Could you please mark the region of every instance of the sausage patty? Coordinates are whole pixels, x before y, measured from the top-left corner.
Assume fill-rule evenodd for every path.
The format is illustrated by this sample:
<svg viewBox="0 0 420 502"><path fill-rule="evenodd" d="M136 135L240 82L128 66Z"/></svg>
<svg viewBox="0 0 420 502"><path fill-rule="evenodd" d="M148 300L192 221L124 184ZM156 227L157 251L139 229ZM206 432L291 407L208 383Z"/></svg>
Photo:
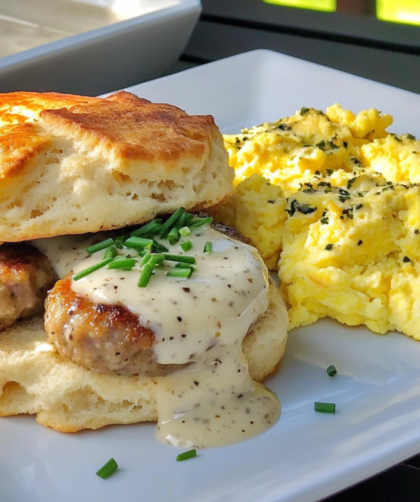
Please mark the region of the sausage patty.
<svg viewBox="0 0 420 502"><path fill-rule="evenodd" d="M150 376L165 376L186 366L187 365L163 365L156 362L152 346L155 340L153 331L141 325L139 317L122 305L99 304L75 293L71 288L72 277L68 276L56 283L54 287L48 296L46 304L45 328L49 341L54 344L58 352L65 358L88 369L107 374L131 376L135 375Z"/></svg>
<svg viewBox="0 0 420 502"><path fill-rule="evenodd" d="M43 313L44 303L48 291L54 284L57 278L53 268L48 259L37 249L27 244L2 244L0 248L0 331L10 326L18 319L26 319Z"/></svg>
<svg viewBox="0 0 420 502"><path fill-rule="evenodd" d="M47 298L45 320L45 329L49 340L63 357L85 368L102 373L117 375L165 376L188 366L189 364L178 365L160 364L156 362L153 346L155 340L153 331L141 325L140 318L123 305L113 305L96 303L74 292L71 287L71 276L67 276L57 282ZM233 229L219 224L212 224L214 229L232 238L245 242L244 238Z"/></svg>

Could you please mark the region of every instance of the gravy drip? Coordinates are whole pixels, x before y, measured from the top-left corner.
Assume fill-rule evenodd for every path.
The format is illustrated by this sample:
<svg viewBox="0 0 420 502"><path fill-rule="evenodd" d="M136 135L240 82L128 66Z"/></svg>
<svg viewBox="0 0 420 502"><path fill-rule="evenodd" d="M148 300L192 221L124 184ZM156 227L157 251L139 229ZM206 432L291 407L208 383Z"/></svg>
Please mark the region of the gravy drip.
<svg viewBox="0 0 420 502"><path fill-rule="evenodd" d="M181 447L210 447L234 443L261 433L278 420L280 407L277 397L261 385L251 379L242 351L242 341L254 321L266 311L268 303L268 271L254 248L229 238L207 227L202 227L180 241L191 240L194 248L184 253L179 243L172 246L166 241L159 241L169 248L169 254L196 256L196 270L189 279L166 276L166 272L174 265L166 262L156 269L146 288L137 287L140 268L138 264L131 271L101 269L72 284L73 291L97 303L121 304L140 317L141 324L155 333L154 355L160 364L180 364L191 363L188 368L165 377L153 379L159 419L157 433L161 441ZM77 273L103 259L103 250L73 265L73 272ZM206 242L212 242L212 253L203 253ZM123 249L124 254L137 257L137 252L132 249Z"/></svg>

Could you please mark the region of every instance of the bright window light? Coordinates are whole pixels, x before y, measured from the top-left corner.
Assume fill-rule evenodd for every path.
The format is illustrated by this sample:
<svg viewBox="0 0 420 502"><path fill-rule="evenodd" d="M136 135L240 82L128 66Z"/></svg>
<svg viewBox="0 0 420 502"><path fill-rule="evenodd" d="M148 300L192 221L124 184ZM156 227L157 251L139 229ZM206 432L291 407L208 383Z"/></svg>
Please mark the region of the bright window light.
<svg viewBox="0 0 420 502"><path fill-rule="evenodd" d="M377 0L377 16L379 20L387 21L410 24L420 25L420 2L417 0Z"/></svg>
<svg viewBox="0 0 420 502"><path fill-rule="evenodd" d="M262 2L277 5L291 7L321 11L332 12L336 10L336 0L264 0ZM417 0L413 0L415 4Z"/></svg>

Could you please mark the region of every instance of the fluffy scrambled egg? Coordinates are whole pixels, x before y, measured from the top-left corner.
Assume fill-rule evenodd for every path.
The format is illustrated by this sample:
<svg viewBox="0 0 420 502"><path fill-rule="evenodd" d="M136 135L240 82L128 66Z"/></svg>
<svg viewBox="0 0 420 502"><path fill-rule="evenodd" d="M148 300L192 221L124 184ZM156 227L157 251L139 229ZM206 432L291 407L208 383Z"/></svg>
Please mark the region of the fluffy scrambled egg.
<svg viewBox="0 0 420 502"><path fill-rule="evenodd" d="M230 162L236 171L236 192L231 200L213 210L214 218L238 229L260 250L269 268L276 269L277 258L283 293L289 305L290 328L310 324L327 315L349 325L364 324L377 333L397 330L420 340L420 210L420 149L420 142L409 134L399 136L385 131L392 122L392 117L373 110L363 110L357 116L335 104L324 113L313 109L303 108L291 117L243 130L241 134L225 136L225 143L230 155Z"/></svg>

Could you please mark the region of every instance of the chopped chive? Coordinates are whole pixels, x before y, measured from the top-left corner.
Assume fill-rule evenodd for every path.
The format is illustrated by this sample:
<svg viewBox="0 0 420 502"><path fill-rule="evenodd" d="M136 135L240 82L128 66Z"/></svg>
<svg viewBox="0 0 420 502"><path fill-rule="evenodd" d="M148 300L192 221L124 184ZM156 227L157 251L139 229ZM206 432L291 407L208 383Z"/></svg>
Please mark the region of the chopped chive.
<svg viewBox="0 0 420 502"><path fill-rule="evenodd" d="M139 248L146 248L150 249L151 248L153 244L153 240L140 237L133 236L128 238L128 239L124 241L124 245L125 247L138 249Z"/></svg>
<svg viewBox="0 0 420 502"><path fill-rule="evenodd" d="M141 262L141 266L143 266L150 260L152 255L148 253L146 253L143 257Z"/></svg>
<svg viewBox="0 0 420 502"><path fill-rule="evenodd" d="M196 260L195 257L189 256L181 256L166 254L164 254L164 259L168 261L172 261L182 263L196 264Z"/></svg>
<svg viewBox="0 0 420 502"><path fill-rule="evenodd" d="M337 370L334 365L330 365L326 370L327 372L330 377L334 377L337 373Z"/></svg>
<svg viewBox="0 0 420 502"><path fill-rule="evenodd" d="M210 242L206 242L205 246L204 247L204 253L209 253L209 255L212 251L212 243Z"/></svg>
<svg viewBox="0 0 420 502"><path fill-rule="evenodd" d="M107 248L113 245L115 241L111 238L109 238L105 240L93 245L88 247L86 250L89 254L92 254L96 252Z"/></svg>
<svg viewBox="0 0 420 502"><path fill-rule="evenodd" d="M125 240L127 236L123 235L122 235L115 238L115 245L117 249L122 249L123 247L124 240Z"/></svg>
<svg viewBox="0 0 420 502"><path fill-rule="evenodd" d="M117 471L118 467L118 465L116 461L112 458L107 462L107 463L96 472L97 476L98 476L103 479L107 479L108 478Z"/></svg>
<svg viewBox="0 0 420 502"><path fill-rule="evenodd" d="M333 249L333 245L334 244L330 243L325 247L326 248L324 249L329 251Z"/></svg>
<svg viewBox="0 0 420 502"><path fill-rule="evenodd" d="M184 226L187 212L183 212L179 218L176 223L175 228L177 228L177 230L179 230Z"/></svg>
<svg viewBox="0 0 420 502"><path fill-rule="evenodd" d="M106 249L103 259L112 258L116 257L118 253L116 247L112 246L111 246Z"/></svg>
<svg viewBox="0 0 420 502"><path fill-rule="evenodd" d="M160 253L164 252L168 252L169 250L169 249L160 243L155 240L153 240L153 247L156 252Z"/></svg>
<svg viewBox="0 0 420 502"><path fill-rule="evenodd" d="M136 236L138 237L144 235L148 233L155 234L159 231L160 231L163 225L161 223L162 219L155 219L153 220L132 232L131 232L130 236Z"/></svg>
<svg viewBox="0 0 420 502"><path fill-rule="evenodd" d="M176 210L166 221L163 225L159 235L162 237L165 237L170 228L175 224L180 217L185 211L182 207Z"/></svg>
<svg viewBox="0 0 420 502"><path fill-rule="evenodd" d="M183 263L177 263L175 266L175 268L189 269L190 267L193 271L195 270L193 266L189 264Z"/></svg>
<svg viewBox="0 0 420 502"><path fill-rule="evenodd" d="M179 234L183 237L185 237L191 234L192 232L190 228L188 227L183 227L179 229Z"/></svg>
<svg viewBox="0 0 420 502"><path fill-rule="evenodd" d="M179 238L179 234L177 229L176 228L172 228L169 233L167 238L170 244L173 245L178 242Z"/></svg>
<svg viewBox="0 0 420 502"><path fill-rule="evenodd" d="M203 218L195 220L194 219L190 226L194 228L197 228L209 223L212 223L213 219L212 217L206 217L208 218Z"/></svg>
<svg viewBox="0 0 420 502"><path fill-rule="evenodd" d="M192 213L186 213L185 220L185 226L188 227L190 226L195 217Z"/></svg>
<svg viewBox="0 0 420 502"><path fill-rule="evenodd" d="M105 266L112 261L113 261L113 258L107 258L96 264L81 271L73 276L73 281L77 281L81 279L99 269Z"/></svg>
<svg viewBox="0 0 420 502"><path fill-rule="evenodd" d="M316 412L327 413L335 413L336 406L335 403L331 403L315 402L314 405L314 409Z"/></svg>
<svg viewBox="0 0 420 502"><path fill-rule="evenodd" d="M167 276L174 277L183 277L188 278L192 275L193 271L194 271L192 267L186 268L175 268L174 266L174 268L167 272Z"/></svg>
<svg viewBox="0 0 420 502"><path fill-rule="evenodd" d="M151 260L150 258L149 265L151 265L153 267L160 264L165 260L164 255L154 254L156 255L152 255Z"/></svg>
<svg viewBox="0 0 420 502"><path fill-rule="evenodd" d="M143 248L139 248L141 249L137 249L137 252L139 256L143 258L145 256L148 254L149 254L148 251Z"/></svg>
<svg viewBox="0 0 420 502"><path fill-rule="evenodd" d="M192 449L192 450L187 451L180 454L176 457L177 462L178 461L183 461L192 458L196 457L197 455L196 449Z"/></svg>
<svg viewBox="0 0 420 502"><path fill-rule="evenodd" d="M136 264L136 260L132 258L129 258L125 259L115 260L109 263L107 267L109 269L127 269L131 270L135 265Z"/></svg>
<svg viewBox="0 0 420 502"><path fill-rule="evenodd" d="M188 240L180 244L181 248L186 252L190 250L193 246L192 242Z"/></svg>
<svg viewBox="0 0 420 502"><path fill-rule="evenodd" d="M146 287L148 284L153 271L153 267L148 263L142 268L138 284L138 287Z"/></svg>

